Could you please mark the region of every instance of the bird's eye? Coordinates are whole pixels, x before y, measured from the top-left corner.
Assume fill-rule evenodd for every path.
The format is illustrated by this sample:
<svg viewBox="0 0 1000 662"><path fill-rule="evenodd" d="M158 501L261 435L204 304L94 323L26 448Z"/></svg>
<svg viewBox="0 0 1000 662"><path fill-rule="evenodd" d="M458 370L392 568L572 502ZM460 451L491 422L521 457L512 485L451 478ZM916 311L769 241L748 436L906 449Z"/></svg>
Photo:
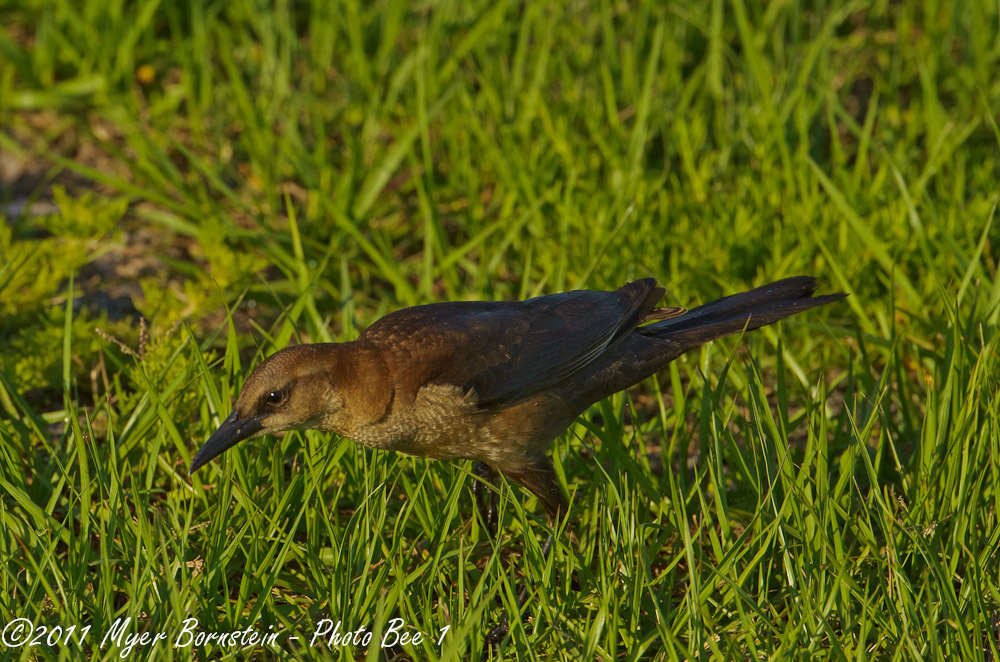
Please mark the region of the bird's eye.
<svg viewBox="0 0 1000 662"><path fill-rule="evenodd" d="M285 397L285 392L279 390L277 391L273 391L269 393L266 400L269 405L279 405L284 401Z"/></svg>

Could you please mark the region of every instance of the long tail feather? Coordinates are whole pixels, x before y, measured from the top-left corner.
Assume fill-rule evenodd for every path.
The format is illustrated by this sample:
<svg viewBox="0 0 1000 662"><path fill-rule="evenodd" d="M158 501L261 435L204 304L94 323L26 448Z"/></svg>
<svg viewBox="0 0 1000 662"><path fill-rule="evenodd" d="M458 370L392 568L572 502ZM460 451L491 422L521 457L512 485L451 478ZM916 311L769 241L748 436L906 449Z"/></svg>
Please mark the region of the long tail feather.
<svg viewBox="0 0 1000 662"><path fill-rule="evenodd" d="M817 283L813 277L800 276L785 279L746 292L725 297L690 310L686 314L670 319L639 327L638 331L643 335L670 340L679 344L684 349L692 348L718 338L740 332L744 329L751 330L776 322L788 316L844 298L846 294L842 293L813 297Z"/></svg>

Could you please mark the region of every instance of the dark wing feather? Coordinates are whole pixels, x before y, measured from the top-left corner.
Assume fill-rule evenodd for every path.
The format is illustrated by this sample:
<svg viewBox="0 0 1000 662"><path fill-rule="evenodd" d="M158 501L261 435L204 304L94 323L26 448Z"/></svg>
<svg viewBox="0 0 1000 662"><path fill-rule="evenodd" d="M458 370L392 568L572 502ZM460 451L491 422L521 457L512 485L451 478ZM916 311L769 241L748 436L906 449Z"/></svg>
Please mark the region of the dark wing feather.
<svg viewBox="0 0 1000 662"><path fill-rule="evenodd" d="M663 292L652 279L642 279L611 292L579 290L539 297L519 302L458 302L426 305L405 309L382 318L363 333L361 338L381 347L406 365L414 381L420 383L450 383L475 392L480 406L485 408L499 406L545 389L564 380L597 358L619 339L633 330L643 317L650 313Z"/></svg>

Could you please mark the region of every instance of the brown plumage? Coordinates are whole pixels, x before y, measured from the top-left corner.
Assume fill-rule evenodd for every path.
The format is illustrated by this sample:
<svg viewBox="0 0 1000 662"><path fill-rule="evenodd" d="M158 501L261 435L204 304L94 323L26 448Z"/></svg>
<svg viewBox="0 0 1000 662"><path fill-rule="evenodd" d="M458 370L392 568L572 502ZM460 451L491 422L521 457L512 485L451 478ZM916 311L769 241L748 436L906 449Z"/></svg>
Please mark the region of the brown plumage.
<svg viewBox="0 0 1000 662"><path fill-rule="evenodd" d="M664 292L652 278L631 282L614 291L573 291L514 302L451 302L412 307L384 316L352 342L302 345L280 350L260 364L246 380L232 413L193 458L191 473L237 442L255 435L293 429L328 430L367 446L440 459L469 459L484 463L531 491L553 517L566 505L545 450L588 406L649 376L686 351L720 337L770 324L793 314L843 298L843 294L811 297L817 283L810 277L794 277L712 302L691 310L655 307Z"/></svg>

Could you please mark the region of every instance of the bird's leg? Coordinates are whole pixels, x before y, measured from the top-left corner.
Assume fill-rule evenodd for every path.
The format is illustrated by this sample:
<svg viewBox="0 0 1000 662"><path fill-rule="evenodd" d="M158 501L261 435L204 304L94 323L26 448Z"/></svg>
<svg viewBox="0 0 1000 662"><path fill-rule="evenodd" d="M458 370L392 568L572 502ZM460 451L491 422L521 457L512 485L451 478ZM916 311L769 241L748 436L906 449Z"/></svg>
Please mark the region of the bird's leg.
<svg viewBox="0 0 1000 662"><path fill-rule="evenodd" d="M480 515L491 535L496 533L497 525L497 500L496 492L492 489L495 485L497 474L495 470L484 462L475 462L473 466L473 472L478 479L472 484L472 489Z"/></svg>
<svg viewBox="0 0 1000 662"><path fill-rule="evenodd" d="M541 560L545 561L554 541L555 531L561 516L568 508L566 501L559 488L550 461L544 455L534 459L531 463L513 469L508 467L503 468L504 475L525 487L535 494L541 504L545 507L549 517L550 533L542 549ZM496 646L506 637L510 628L509 621L505 613L499 624L485 637L487 646ZM517 613L520 614L528 596L528 585L526 580L517 596Z"/></svg>

